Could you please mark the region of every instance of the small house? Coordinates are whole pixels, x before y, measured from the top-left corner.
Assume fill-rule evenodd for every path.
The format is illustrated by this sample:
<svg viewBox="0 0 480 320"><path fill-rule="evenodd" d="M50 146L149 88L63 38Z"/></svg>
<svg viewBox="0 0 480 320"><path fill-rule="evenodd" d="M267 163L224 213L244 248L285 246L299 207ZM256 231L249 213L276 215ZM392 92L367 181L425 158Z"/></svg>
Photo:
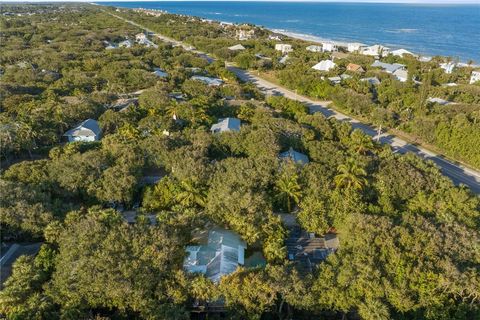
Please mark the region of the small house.
<svg viewBox="0 0 480 320"><path fill-rule="evenodd" d="M386 56L390 53L390 49L386 47L379 45L374 45L372 46L371 46L363 48L362 52L360 52L364 55L373 56L383 57Z"/></svg>
<svg viewBox="0 0 480 320"><path fill-rule="evenodd" d="M331 60L324 60L311 67L314 69L320 71L328 71L335 68L336 66L336 64Z"/></svg>
<svg viewBox="0 0 480 320"><path fill-rule="evenodd" d="M120 48L131 48L133 46L133 42L131 40L127 39L128 40L125 40L119 43L118 46Z"/></svg>
<svg viewBox="0 0 480 320"><path fill-rule="evenodd" d="M241 123L240 119L236 118L222 118L224 119L219 119L219 122L213 125L212 124L211 131L213 133L218 133L230 131L240 131Z"/></svg>
<svg viewBox="0 0 480 320"><path fill-rule="evenodd" d="M408 71L404 69L398 69L394 71L393 74L397 80L399 80L401 82L406 82L408 79Z"/></svg>
<svg viewBox="0 0 480 320"><path fill-rule="evenodd" d="M365 81L372 85L379 85L381 83L379 79L376 77L371 77L367 78L363 78L359 80L361 81Z"/></svg>
<svg viewBox="0 0 480 320"><path fill-rule="evenodd" d="M469 83L472 84L476 83L476 82L480 81L480 71L472 71L470 81Z"/></svg>
<svg viewBox="0 0 480 320"><path fill-rule="evenodd" d="M332 42L322 42L322 46L323 52L333 52L338 51L338 48L336 44Z"/></svg>
<svg viewBox="0 0 480 320"><path fill-rule="evenodd" d="M451 74L456 67L456 63L454 62L446 62L448 63L444 63L440 64L440 68L442 68L447 74Z"/></svg>
<svg viewBox="0 0 480 320"><path fill-rule="evenodd" d="M409 51L404 49L397 49L399 50L395 50L390 53L395 56L404 57L406 55L410 55L416 57L416 55Z"/></svg>
<svg viewBox="0 0 480 320"><path fill-rule="evenodd" d="M276 44L275 46L275 50L280 51L284 54L288 53L293 51L293 49L291 45L289 44Z"/></svg>
<svg viewBox="0 0 480 320"><path fill-rule="evenodd" d="M139 42L147 39L147 36L143 33L139 33L135 35L135 38L137 42Z"/></svg>
<svg viewBox="0 0 480 320"><path fill-rule="evenodd" d="M227 50L234 51L241 51L246 49L243 45L239 44L235 45L227 48L229 49Z"/></svg>
<svg viewBox="0 0 480 320"><path fill-rule="evenodd" d="M100 140L101 134L101 130L97 121L92 119L87 119L74 128L66 132L63 136L67 137L69 142L73 142L78 141L87 142L96 141Z"/></svg>
<svg viewBox="0 0 480 320"><path fill-rule="evenodd" d="M209 86L219 86L223 84L223 80L222 80L218 78L213 78L204 76L200 76L194 75L196 76L192 76L191 79L194 80L202 82Z"/></svg>
<svg viewBox="0 0 480 320"><path fill-rule="evenodd" d="M365 71L362 66L357 64L351 63L349 63L346 68L347 71L355 72L359 72L361 73L365 72Z"/></svg>
<svg viewBox="0 0 480 320"><path fill-rule="evenodd" d="M405 69L405 65L396 63L392 64L382 62L378 60L377 60L370 66L374 67L378 67L381 68L386 72L392 74L396 71L400 69L401 70Z"/></svg>
<svg viewBox="0 0 480 320"><path fill-rule="evenodd" d="M151 73L157 77L161 78L165 78L168 77L168 73L167 73L159 68L154 68L154 71Z"/></svg>
<svg viewBox="0 0 480 320"><path fill-rule="evenodd" d="M364 44L360 43L348 43L347 46L347 51L353 53L358 53L362 51L365 47L368 47Z"/></svg>
<svg viewBox="0 0 480 320"><path fill-rule="evenodd" d="M294 162L295 163L299 164L304 165L309 163L309 160L308 156L302 153L296 151L292 148L291 148L287 151L279 154L279 158L283 160L289 160Z"/></svg>
<svg viewBox="0 0 480 320"><path fill-rule="evenodd" d="M311 45L306 47L306 50L312 52L323 52L323 47L319 45Z"/></svg>
<svg viewBox="0 0 480 320"><path fill-rule="evenodd" d="M427 100L427 102L434 104L444 105L448 105L452 103L451 102L440 98L433 97L429 97Z"/></svg>

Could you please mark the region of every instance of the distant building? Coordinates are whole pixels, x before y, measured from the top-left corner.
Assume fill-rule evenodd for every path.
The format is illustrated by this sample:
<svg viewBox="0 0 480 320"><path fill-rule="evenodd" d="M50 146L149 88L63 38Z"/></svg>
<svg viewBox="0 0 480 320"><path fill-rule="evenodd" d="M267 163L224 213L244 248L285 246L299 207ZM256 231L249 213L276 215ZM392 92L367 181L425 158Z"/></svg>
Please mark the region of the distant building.
<svg viewBox="0 0 480 320"><path fill-rule="evenodd" d="M270 35L269 34L268 39L271 40L278 41L282 41L283 39L283 35L276 33L274 33Z"/></svg>
<svg viewBox="0 0 480 320"><path fill-rule="evenodd" d="M448 63L444 63L440 64L440 68L442 68L447 74L451 74L456 67L456 63L454 62L446 62Z"/></svg>
<svg viewBox="0 0 480 320"><path fill-rule="evenodd" d="M432 58L431 56L420 56L416 59L418 59L418 61L423 62L429 62L433 59Z"/></svg>
<svg viewBox="0 0 480 320"><path fill-rule="evenodd" d="M287 151L279 154L279 158L283 160L290 160L298 164L304 165L310 162L308 156L302 153L296 151L292 148L291 148Z"/></svg>
<svg viewBox="0 0 480 320"><path fill-rule="evenodd" d="M127 39L128 40L125 40L119 43L118 46L120 48L131 48L133 46L133 42L131 40Z"/></svg>
<svg viewBox="0 0 480 320"><path fill-rule="evenodd" d="M346 68L347 71L355 72L359 72L361 73L365 72L365 71L362 66L357 64L351 63L349 63Z"/></svg>
<svg viewBox="0 0 480 320"><path fill-rule="evenodd" d="M393 74L396 78L398 80L401 82L406 82L408 79L408 71L404 69L398 69L394 71Z"/></svg>
<svg viewBox="0 0 480 320"><path fill-rule="evenodd" d="M306 47L306 50L312 52L323 52L323 47L319 45L311 45Z"/></svg>
<svg viewBox="0 0 480 320"><path fill-rule="evenodd" d="M363 48L362 52L360 52L364 55L373 56L383 57L386 56L390 53L390 49L386 47L379 45L374 45L372 46L371 46Z"/></svg>
<svg viewBox="0 0 480 320"><path fill-rule="evenodd" d="M222 80L218 78L214 78L203 76L192 76L191 79L194 80L200 81L208 85L209 86L219 86L223 84L223 80Z"/></svg>
<svg viewBox="0 0 480 320"><path fill-rule="evenodd" d="M239 44L235 45L227 48L231 51L238 51L245 50L245 47L243 45Z"/></svg>
<svg viewBox="0 0 480 320"><path fill-rule="evenodd" d="M338 49L337 45L332 42L322 42L322 46L323 52L333 52L338 51Z"/></svg>
<svg viewBox="0 0 480 320"><path fill-rule="evenodd" d="M247 246L245 242L234 232L222 229L216 229L209 231L208 236L207 243L205 244L187 246L186 249L188 256L185 258L183 266L186 271L192 273L201 273L211 280L215 283L219 282L221 277L234 272L239 266L244 265L244 257Z"/></svg>
<svg viewBox="0 0 480 320"><path fill-rule="evenodd" d="M476 83L476 82L480 81L480 71L472 71L470 81L469 83L472 84Z"/></svg>
<svg viewBox="0 0 480 320"><path fill-rule="evenodd" d="M331 60L324 60L311 67L314 69L320 71L328 71L335 68L336 66L336 64Z"/></svg>
<svg viewBox="0 0 480 320"><path fill-rule="evenodd" d="M365 81L369 83L370 84L375 85L379 85L381 83L379 79L376 77L371 77L367 78L363 78L359 80L361 81Z"/></svg>
<svg viewBox="0 0 480 320"><path fill-rule="evenodd" d="M224 119L219 119L219 122L213 125L212 124L211 131L213 133L218 133L230 131L240 131L241 123L240 119L234 118L222 118Z"/></svg>
<svg viewBox="0 0 480 320"><path fill-rule="evenodd" d="M151 73L154 74L156 76L160 78L164 78L168 77L168 73L167 73L159 68L154 68L154 71Z"/></svg>
<svg viewBox="0 0 480 320"><path fill-rule="evenodd" d="M142 33L139 33L135 35L135 38L137 42L139 42L147 39L147 38L146 34Z"/></svg>
<svg viewBox="0 0 480 320"><path fill-rule="evenodd" d="M341 81L352 78L353 77L347 74L341 74L343 75L333 77L329 77L328 80L334 84L340 84L341 82Z"/></svg>
<svg viewBox="0 0 480 320"><path fill-rule="evenodd" d="M368 47L364 44L360 43L348 43L347 46L347 50L348 52L357 53L361 52L365 47Z"/></svg>
<svg viewBox="0 0 480 320"><path fill-rule="evenodd" d="M451 102L440 98L431 97L427 99L428 102L441 105L446 105L451 104Z"/></svg>
<svg viewBox="0 0 480 320"><path fill-rule="evenodd" d="M74 128L66 132L63 136L67 137L69 142L81 141L84 142L98 141L101 137L101 130L99 126L97 121L92 119L87 119L80 124Z"/></svg>
<svg viewBox="0 0 480 320"><path fill-rule="evenodd" d="M392 74L396 71L400 69L402 70L405 69L405 65L401 64L394 63L394 64L385 63L378 60L377 60L370 66L374 67L378 67L381 68L388 73Z"/></svg>
<svg viewBox="0 0 480 320"><path fill-rule="evenodd" d="M289 44L276 44L275 46L275 50L280 51L284 54L288 53L293 51L293 49L291 45Z"/></svg>
<svg viewBox="0 0 480 320"><path fill-rule="evenodd" d="M286 55L284 56L279 59L279 63L284 64L286 64L289 59L289 57L290 56Z"/></svg>
<svg viewBox="0 0 480 320"><path fill-rule="evenodd" d="M248 29L250 30L244 29L237 29L236 32L236 38L241 41L246 40L248 40L254 37L255 35L255 30L253 29Z"/></svg>
<svg viewBox="0 0 480 320"><path fill-rule="evenodd" d="M131 106L135 106L138 105L138 98L129 98L127 99L124 98L116 100L113 104L111 104L109 108L113 109L111 110L122 112L126 110Z"/></svg>

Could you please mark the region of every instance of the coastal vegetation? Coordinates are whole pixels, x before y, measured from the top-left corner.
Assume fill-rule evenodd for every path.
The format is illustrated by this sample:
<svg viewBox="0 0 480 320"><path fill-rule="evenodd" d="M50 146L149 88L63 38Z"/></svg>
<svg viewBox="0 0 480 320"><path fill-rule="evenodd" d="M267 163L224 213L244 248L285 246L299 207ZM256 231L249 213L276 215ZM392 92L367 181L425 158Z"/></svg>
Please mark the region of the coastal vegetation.
<svg viewBox="0 0 480 320"><path fill-rule="evenodd" d="M343 122L310 113L304 104L282 97L266 97L251 84L240 82L225 66L225 58L252 68L273 69L281 81L303 81L299 89L314 85L318 98L332 98L337 106L365 116L374 111L385 125L401 120L393 113L401 97L414 103L425 88L386 79L374 95L369 87L334 87L312 75L309 69L291 76L306 63L292 54L293 65L279 66L276 59L258 66L248 52L278 55L267 41L249 40L247 52L235 55L222 49L233 43L216 24L205 24L194 18L163 14L157 17L85 4L12 4L4 7L0 22L2 31L0 136L2 148L0 219L2 242L42 242L41 250L34 256L19 256L0 293L0 315L8 319L188 319L195 316L195 305L222 301L224 319L475 319L480 317L480 198L463 186L457 187L432 164L411 154L399 155ZM194 233L213 224L235 232L248 244L247 259L253 252L263 257L264 264L241 267L214 283L203 275L184 271L185 246L194 242ZM412 120L398 124L417 132L414 123L428 122L435 130L423 128L436 141L453 144L445 132L456 130L451 139L464 139L456 152L476 164L479 154L470 147L475 140L477 86L461 85L455 88L434 88L463 103L438 116L450 119L436 123L435 107L427 105L412 110ZM281 216L293 217L304 231L319 235L337 233L340 247L308 273L288 257L285 242L291 232ZM205 51L214 52L219 59L211 63L193 52L151 39L158 47L135 44L128 48L105 49L144 31L111 15L110 11L130 18L164 34L186 41ZM65 142L64 132L88 118L97 119L102 131L102 139L92 142ZM212 134L210 126L227 117L241 119L241 130ZM293 149L309 157L309 163L280 159L278 154ZM223 85L210 86L191 77L198 74L223 80ZM161 78L152 73L158 67L168 75ZM133 99L125 108L117 109L118 102ZM430 81L443 81L440 74ZM305 54L304 59L318 59Z"/></svg>

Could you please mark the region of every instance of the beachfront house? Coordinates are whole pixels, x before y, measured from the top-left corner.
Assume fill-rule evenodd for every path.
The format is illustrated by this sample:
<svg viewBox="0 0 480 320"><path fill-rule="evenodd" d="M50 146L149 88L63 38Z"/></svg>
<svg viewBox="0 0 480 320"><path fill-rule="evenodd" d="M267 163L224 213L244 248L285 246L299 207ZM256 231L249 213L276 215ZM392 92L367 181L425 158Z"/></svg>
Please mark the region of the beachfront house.
<svg viewBox="0 0 480 320"><path fill-rule="evenodd" d="M322 42L322 46L323 52L333 52L338 51L338 49L337 45L332 42Z"/></svg>
<svg viewBox="0 0 480 320"><path fill-rule="evenodd" d="M151 73L154 74L156 76L160 78L164 78L168 77L168 73L167 73L159 68L154 68L154 71Z"/></svg>
<svg viewBox="0 0 480 320"><path fill-rule="evenodd" d="M69 142L74 142L78 141L85 142L97 141L100 140L101 134L101 130L99 125L97 121L92 119L87 119L81 123L77 126L65 132L63 136L67 137Z"/></svg>
<svg viewBox="0 0 480 320"><path fill-rule="evenodd" d="M233 51L241 51L246 49L243 45L239 44L236 45L228 47L228 50Z"/></svg>
<svg viewBox="0 0 480 320"><path fill-rule="evenodd" d="M297 164L304 165L309 163L309 159L308 156L302 153L296 151L292 148L291 148L287 151L279 154L279 158L282 160L288 160L292 161Z"/></svg>
<svg viewBox="0 0 480 320"><path fill-rule="evenodd" d="M193 76L190 79L202 82L209 86L219 86L223 84L223 80L222 80L218 78L213 78L204 76L200 76L197 75Z"/></svg>
<svg viewBox="0 0 480 320"><path fill-rule="evenodd" d="M322 46L318 45L311 45L306 47L306 50L312 52L323 52L323 50Z"/></svg>
<svg viewBox="0 0 480 320"><path fill-rule="evenodd" d="M212 125L211 129L210 129L212 133L220 133L224 132L233 131L235 132L240 131L241 123L240 119L236 118L222 118L224 119L219 119L219 122L213 125Z"/></svg>
<svg viewBox="0 0 480 320"><path fill-rule="evenodd" d="M476 83L476 82L480 81L480 71L472 71L470 81L469 83L472 84Z"/></svg>
<svg viewBox="0 0 480 320"><path fill-rule="evenodd" d="M284 56L279 59L279 63L282 64L286 64L289 59L289 57L290 56L286 55Z"/></svg>
<svg viewBox="0 0 480 320"><path fill-rule="evenodd" d="M376 61L370 66L374 67L378 67L381 68L388 73L392 74L396 71L400 69L405 69L405 65L396 63L391 64L382 62L378 60L374 60Z"/></svg>
<svg viewBox="0 0 480 320"><path fill-rule="evenodd" d="M409 51L404 49L397 49L399 50L395 50L390 53L395 56L404 57L404 55L410 55L416 57L416 55Z"/></svg>
<svg viewBox="0 0 480 320"><path fill-rule="evenodd" d="M347 71L355 72L359 72L361 73L365 72L365 71L362 66L357 64L351 63L349 63L346 68Z"/></svg>
<svg viewBox="0 0 480 320"><path fill-rule="evenodd" d="M291 45L289 44L276 44L275 46L275 50L280 51L284 54L288 53L293 51L293 49Z"/></svg>
<svg viewBox="0 0 480 320"><path fill-rule="evenodd" d="M319 71L330 71L330 70L335 68L336 66L336 64L331 60L323 60L321 61L311 68Z"/></svg>
<svg viewBox="0 0 480 320"><path fill-rule="evenodd" d="M418 61L423 62L429 62L433 59L432 58L431 56L419 56L417 59Z"/></svg>
<svg viewBox="0 0 480 320"><path fill-rule="evenodd" d="M347 46L347 51L353 53L357 53L362 52L362 50L366 47L368 47L364 44L360 43L348 43Z"/></svg>
<svg viewBox="0 0 480 320"><path fill-rule="evenodd" d="M244 257L247 246L245 242L241 239L239 235L231 231L218 228L208 231L208 237L205 242L198 245L191 245L186 247L187 256L184 261L183 266L186 271L192 273L201 273L215 283L219 282L221 277L234 272L239 266L244 265Z"/></svg>
<svg viewBox="0 0 480 320"><path fill-rule="evenodd" d="M372 45L374 46L365 47L361 53L364 55L379 57L382 57L386 56L390 53L390 49L386 47L379 45Z"/></svg>
<svg viewBox="0 0 480 320"><path fill-rule="evenodd" d="M440 65L440 69L441 67L447 74L451 74L456 67L456 63L454 62L449 62L445 63L441 63Z"/></svg>
<svg viewBox="0 0 480 320"><path fill-rule="evenodd" d="M273 33L268 36L268 40L278 41L282 41L283 37L282 35L277 33Z"/></svg>

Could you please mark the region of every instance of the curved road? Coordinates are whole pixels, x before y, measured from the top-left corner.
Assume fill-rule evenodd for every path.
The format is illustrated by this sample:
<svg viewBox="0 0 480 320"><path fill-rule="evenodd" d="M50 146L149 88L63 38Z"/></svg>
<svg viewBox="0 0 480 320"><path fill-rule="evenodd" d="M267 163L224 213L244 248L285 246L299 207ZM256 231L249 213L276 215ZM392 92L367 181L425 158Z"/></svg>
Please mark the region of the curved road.
<svg viewBox="0 0 480 320"><path fill-rule="evenodd" d="M437 154L415 145L407 142L399 137L386 133L377 135L377 129L339 112L327 107L330 102L318 102L297 94L290 90L270 82L255 75L251 72L241 69L227 63L227 68L237 76L240 80L253 83L262 91L267 95L281 95L304 103L308 106L311 113L320 112L327 117L333 117L338 120L350 122L353 128L358 128L368 135L382 143L390 145L395 152L402 153L412 152L425 159L433 161L440 169L443 174L448 177L457 185L463 184L467 186L476 194L480 194L480 172L452 162ZM186 50L194 52L211 62L215 60L209 55L197 50L190 46L174 39L158 34L134 22L114 14L109 13L114 17L118 18L149 32L161 40L176 46L181 46Z"/></svg>

